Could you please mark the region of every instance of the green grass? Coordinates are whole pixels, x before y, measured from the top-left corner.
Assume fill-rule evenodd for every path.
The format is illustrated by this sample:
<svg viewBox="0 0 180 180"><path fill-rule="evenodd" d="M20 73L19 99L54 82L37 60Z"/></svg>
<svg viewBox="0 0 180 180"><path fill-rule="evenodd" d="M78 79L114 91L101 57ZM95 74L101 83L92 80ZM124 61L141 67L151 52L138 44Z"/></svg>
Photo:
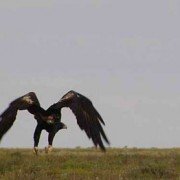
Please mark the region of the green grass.
<svg viewBox="0 0 180 180"><path fill-rule="evenodd" d="M0 149L0 179L6 180L22 180L39 180L70 179L74 180L79 179L85 180L86 179L100 179L107 180L126 179L180 179L180 149L135 149L137 148L130 149L126 148L118 149L107 149L107 153L102 153L101 151L89 148L90 149L82 149L78 148L76 149L54 149L54 151L49 154L45 154L42 150L37 157L35 154L34 155L31 149Z"/></svg>

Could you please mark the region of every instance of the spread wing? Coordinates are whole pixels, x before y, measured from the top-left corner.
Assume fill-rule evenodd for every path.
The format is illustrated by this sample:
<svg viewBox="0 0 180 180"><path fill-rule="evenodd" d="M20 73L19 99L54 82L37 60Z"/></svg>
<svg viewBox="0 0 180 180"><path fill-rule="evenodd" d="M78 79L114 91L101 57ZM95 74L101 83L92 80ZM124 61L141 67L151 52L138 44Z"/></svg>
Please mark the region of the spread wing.
<svg viewBox="0 0 180 180"><path fill-rule="evenodd" d="M56 108L69 107L72 111L76 117L79 127L86 132L87 136L92 140L95 146L97 146L99 145L102 150L106 150L105 149L102 139L104 139L107 144L109 144L109 142L104 131L102 127L102 123L104 126L105 124L102 118L98 112L95 108L90 100L86 97L74 91L69 91L68 93L63 96L59 102L53 105L55 109Z"/></svg>
<svg viewBox="0 0 180 180"><path fill-rule="evenodd" d="M0 115L0 141L5 133L10 129L14 122L16 118L17 112L19 110L28 110L31 114L35 114L44 110L40 107L40 104L37 98L35 93L33 92L31 92L23 96L16 99L10 103L8 108Z"/></svg>

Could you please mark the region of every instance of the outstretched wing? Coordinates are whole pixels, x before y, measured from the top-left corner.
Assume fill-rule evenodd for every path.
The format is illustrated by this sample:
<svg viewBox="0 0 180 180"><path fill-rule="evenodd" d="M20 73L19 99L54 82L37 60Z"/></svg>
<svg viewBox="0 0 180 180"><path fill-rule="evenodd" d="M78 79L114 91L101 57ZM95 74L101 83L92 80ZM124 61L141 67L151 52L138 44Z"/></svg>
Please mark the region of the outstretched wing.
<svg viewBox="0 0 180 180"><path fill-rule="evenodd" d="M63 96L59 102L53 105L56 108L69 107L75 115L77 120L77 122L80 128L85 131L87 135L93 142L95 146L98 146L99 145L102 150L106 150L105 149L102 139L104 139L107 144L109 144L109 142L105 134L101 124L105 125L105 124L102 118L98 112L94 107L91 101L86 97L74 91L69 91L68 93Z"/></svg>
<svg viewBox="0 0 180 180"><path fill-rule="evenodd" d="M17 112L19 110L28 110L30 113L35 114L43 110L40 106L40 104L37 98L35 93L33 92L31 92L23 96L18 98L11 102L9 106L0 116L0 141L5 133L10 129L14 122L16 118Z"/></svg>

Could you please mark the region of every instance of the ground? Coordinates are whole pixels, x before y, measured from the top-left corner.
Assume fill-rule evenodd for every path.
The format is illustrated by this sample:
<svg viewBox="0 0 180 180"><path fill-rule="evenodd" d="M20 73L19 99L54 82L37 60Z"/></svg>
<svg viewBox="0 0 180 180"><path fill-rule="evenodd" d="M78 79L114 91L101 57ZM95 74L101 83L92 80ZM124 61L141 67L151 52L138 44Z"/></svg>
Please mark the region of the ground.
<svg viewBox="0 0 180 180"><path fill-rule="evenodd" d="M54 151L49 154L45 154L42 149L38 156L33 153L31 149L6 149L0 148L0 179L7 180L20 180L22 179L31 180L62 179L60 180L71 179L76 180L83 179L81 180L92 179L104 180L129 179L180 179L180 148L168 149L158 149L154 148L148 149L127 148L115 149L116 148L107 149L106 154L100 151L92 148L84 149L79 148L71 149L54 149Z"/></svg>

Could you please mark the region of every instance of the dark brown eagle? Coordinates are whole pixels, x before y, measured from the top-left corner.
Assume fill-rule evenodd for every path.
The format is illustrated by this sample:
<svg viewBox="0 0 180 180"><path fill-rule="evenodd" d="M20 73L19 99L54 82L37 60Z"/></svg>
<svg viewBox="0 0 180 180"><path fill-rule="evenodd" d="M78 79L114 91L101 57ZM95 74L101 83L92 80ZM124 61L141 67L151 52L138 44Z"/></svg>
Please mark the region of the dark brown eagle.
<svg viewBox="0 0 180 180"><path fill-rule="evenodd" d="M30 92L27 94L12 101L9 106L0 116L0 142L4 135L11 127L15 121L18 110L26 110L33 114L35 119L37 120L37 125L35 129L34 136L34 151L37 155L38 149L38 145L40 136L43 129L48 132L48 141L49 145L45 149L47 153L52 150L52 145L55 134L61 129L67 129L67 126L61 122L61 109L64 107L69 107L72 111L76 117L77 123L81 129L85 131L87 135L93 142L96 147L99 146L105 152L105 147L103 143L102 138L108 145L109 142L106 136L102 127L102 124L105 125L104 121L100 115L94 107L91 101L86 97L74 91L70 91L64 95L58 102L52 105L46 110L41 107L37 97L34 92Z"/></svg>

